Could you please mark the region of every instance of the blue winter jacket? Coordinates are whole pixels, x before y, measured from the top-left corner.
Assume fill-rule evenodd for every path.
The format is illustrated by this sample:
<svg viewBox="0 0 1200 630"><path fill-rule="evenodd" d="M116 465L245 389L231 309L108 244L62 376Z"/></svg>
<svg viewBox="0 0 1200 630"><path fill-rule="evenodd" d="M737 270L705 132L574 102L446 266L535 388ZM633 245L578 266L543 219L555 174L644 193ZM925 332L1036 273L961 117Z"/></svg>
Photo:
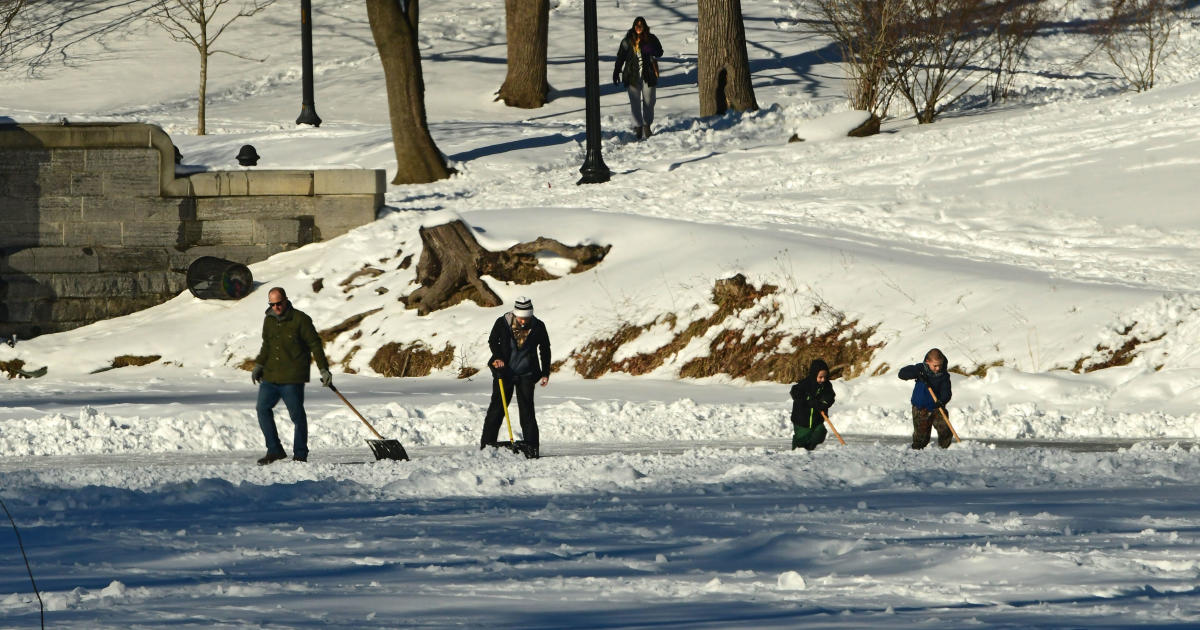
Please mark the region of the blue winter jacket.
<svg viewBox="0 0 1200 630"><path fill-rule="evenodd" d="M934 372L923 362L901 368L899 372L899 378L903 380L916 380L911 397L911 405L922 409L933 410L940 406L944 407L950 400L952 396L951 382L948 371ZM937 402L935 403L929 392L930 387L937 396Z"/></svg>

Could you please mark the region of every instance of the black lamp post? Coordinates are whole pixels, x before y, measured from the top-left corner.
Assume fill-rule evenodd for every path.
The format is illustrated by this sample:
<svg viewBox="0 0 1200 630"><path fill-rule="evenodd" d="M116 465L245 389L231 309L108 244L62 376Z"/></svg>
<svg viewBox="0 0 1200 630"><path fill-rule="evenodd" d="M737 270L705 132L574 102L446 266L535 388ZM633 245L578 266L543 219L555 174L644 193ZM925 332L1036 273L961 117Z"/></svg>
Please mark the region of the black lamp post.
<svg viewBox="0 0 1200 630"><path fill-rule="evenodd" d="M311 0L301 0L302 68L302 84L303 88L302 105L302 110L295 124L305 124L319 127L322 121L315 111L313 83L312 39L311 18Z"/></svg>
<svg viewBox="0 0 1200 630"><path fill-rule="evenodd" d="M586 149L584 164L580 168L582 177L576 184L603 183L609 181L611 174L601 155L598 53L597 17L595 0L584 0L585 56Z"/></svg>

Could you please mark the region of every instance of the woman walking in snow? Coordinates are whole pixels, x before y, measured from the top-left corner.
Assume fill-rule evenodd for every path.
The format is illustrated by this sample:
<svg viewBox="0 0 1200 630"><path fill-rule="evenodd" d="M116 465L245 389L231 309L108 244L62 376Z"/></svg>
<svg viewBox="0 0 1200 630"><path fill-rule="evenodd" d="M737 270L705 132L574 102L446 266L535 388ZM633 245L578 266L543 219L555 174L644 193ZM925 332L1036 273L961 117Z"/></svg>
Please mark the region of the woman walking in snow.
<svg viewBox="0 0 1200 630"><path fill-rule="evenodd" d="M825 440L827 433L824 424L824 413L834 404L835 394L829 380L829 368L822 359L812 360L807 376L792 386L790 393L793 403L791 419L794 429L791 449L804 448L810 451Z"/></svg>
<svg viewBox="0 0 1200 630"><path fill-rule="evenodd" d="M657 58L662 56L663 50L657 37L651 33L644 17L638 16L619 46L613 76L613 83L623 83L627 92L635 125L634 131L640 140L651 136L651 124L653 120L656 88L659 75Z"/></svg>
<svg viewBox="0 0 1200 630"><path fill-rule="evenodd" d="M924 362L900 368L899 379L916 381L911 397L913 425L914 427L912 449L923 449L930 441L932 428L936 427L938 435L938 445L942 448L948 448L953 438L953 432L947 421L948 413L945 407L952 395L951 383L949 374L946 370L947 359L940 349L934 348L926 353Z"/></svg>

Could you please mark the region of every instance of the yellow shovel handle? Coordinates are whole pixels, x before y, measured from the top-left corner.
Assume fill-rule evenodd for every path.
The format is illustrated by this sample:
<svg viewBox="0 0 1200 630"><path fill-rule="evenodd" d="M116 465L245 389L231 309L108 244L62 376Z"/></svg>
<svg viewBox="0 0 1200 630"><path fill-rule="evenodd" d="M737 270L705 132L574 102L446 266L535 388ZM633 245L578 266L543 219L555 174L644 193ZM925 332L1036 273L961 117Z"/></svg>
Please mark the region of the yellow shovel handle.
<svg viewBox="0 0 1200 630"><path fill-rule="evenodd" d="M508 405L506 398L504 384L502 378L497 377L506 423L511 444L514 440L510 418L507 405Z"/></svg>

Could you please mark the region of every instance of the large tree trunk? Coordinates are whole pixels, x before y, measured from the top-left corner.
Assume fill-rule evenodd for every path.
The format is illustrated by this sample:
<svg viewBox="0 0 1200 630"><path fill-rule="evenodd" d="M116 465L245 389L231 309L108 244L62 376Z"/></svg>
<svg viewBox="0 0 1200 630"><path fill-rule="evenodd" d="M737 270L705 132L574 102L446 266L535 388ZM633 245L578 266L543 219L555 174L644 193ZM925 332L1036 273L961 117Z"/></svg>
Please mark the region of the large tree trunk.
<svg viewBox="0 0 1200 630"><path fill-rule="evenodd" d="M420 54L417 46L418 0L365 0L372 34L381 58L385 79L394 147L397 159L397 172L392 184L408 184L427 183L448 177L450 170L428 131L424 102L424 88Z"/></svg>
<svg viewBox="0 0 1200 630"><path fill-rule="evenodd" d="M498 91L497 100L502 100L507 106L523 108L538 108L546 104L549 87L547 81L547 63L549 0L506 0L505 5L507 48L507 74L504 82Z"/></svg>
<svg viewBox="0 0 1200 630"><path fill-rule="evenodd" d="M740 0L698 0L698 85L701 117L723 114L729 109L740 111L758 110L751 81Z"/></svg>

